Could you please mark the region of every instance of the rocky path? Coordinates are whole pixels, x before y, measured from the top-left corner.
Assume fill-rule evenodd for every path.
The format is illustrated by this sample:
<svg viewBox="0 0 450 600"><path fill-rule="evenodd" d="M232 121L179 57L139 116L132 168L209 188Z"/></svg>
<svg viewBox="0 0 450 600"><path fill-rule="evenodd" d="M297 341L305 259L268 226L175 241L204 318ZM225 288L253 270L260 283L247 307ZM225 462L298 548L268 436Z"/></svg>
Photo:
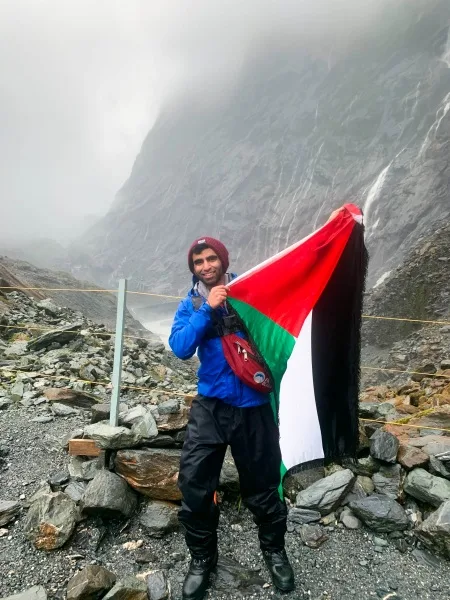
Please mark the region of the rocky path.
<svg viewBox="0 0 450 600"><path fill-rule="evenodd" d="M0 597L4 598L35 585L43 585L50 599L65 599L67 583L77 571L89 564L101 565L121 577L162 567L167 573L175 598L180 598L181 583L189 560L181 533L173 532L160 539L150 538L140 524L137 515L129 521L104 522L91 518L80 523L75 534L64 548L50 552L38 550L24 537L23 530L26 502L50 475L67 468L68 456L61 446L61 439L75 428L85 424L82 416L57 417L50 423L31 423L29 410L21 407L0 412L0 487L2 500L19 500L24 506L15 521L0 528ZM293 532L287 535L287 546L296 572L297 590L289 596L296 599L346 600L378 598L412 600L447 600L450 596L450 563L421 550L405 547L401 553L387 537L364 529L353 531L344 529L333 521L325 529L328 539L316 550L302 544L300 534ZM220 549L223 557L237 560L245 569L240 571L233 562L226 562L214 579L209 598L215 600L230 598L270 598L279 596L268 583L267 574L258 551L256 531L248 513L235 503L224 503L220 528Z"/></svg>

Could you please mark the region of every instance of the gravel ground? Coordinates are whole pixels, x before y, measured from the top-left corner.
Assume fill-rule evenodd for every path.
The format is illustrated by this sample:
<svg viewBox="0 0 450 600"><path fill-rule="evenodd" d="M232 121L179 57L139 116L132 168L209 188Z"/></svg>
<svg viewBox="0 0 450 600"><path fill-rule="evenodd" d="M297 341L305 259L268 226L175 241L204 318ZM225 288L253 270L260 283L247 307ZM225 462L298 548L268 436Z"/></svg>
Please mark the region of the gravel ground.
<svg viewBox="0 0 450 600"><path fill-rule="evenodd" d="M90 563L100 564L113 571L118 577L156 568L166 568L176 599L180 598L181 586L188 562L188 556L181 533L171 534L160 540L148 537L135 518L128 522L113 522L105 525L99 520L82 521L71 541L62 549L48 553L36 550L24 536L22 530L24 511L14 523L7 526L9 532L0 539L0 598L39 584L44 585L51 599L64 599L67 582L76 571ZM287 546L296 574L297 590L285 597L298 599L345 600L380 598L400 598L404 600L448 600L450 596L450 563L432 556L432 563L418 562L411 553L402 554L389 542L384 548L375 550L373 534L366 530L350 531L327 526L328 539L317 551L303 546L297 533L287 535ZM24 495L26 500L51 473L65 468L68 462L67 454L60 448L60 440L83 422L82 417L56 418L51 424L30 423L31 412L23 408L0 412L0 440L9 447L8 468L0 473L0 499L15 500ZM254 574L267 583L268 576L258 550L256 531L249 514L235 503L224 502L220 527L220 550L222 555L232 557L246 567L259 570ZM232 590L232 584L215 579L209 596L210 600L244 598L269 598L281 596L271 586ZM124 542L143 540L140 549L130 551L122 548Z"/></svg>

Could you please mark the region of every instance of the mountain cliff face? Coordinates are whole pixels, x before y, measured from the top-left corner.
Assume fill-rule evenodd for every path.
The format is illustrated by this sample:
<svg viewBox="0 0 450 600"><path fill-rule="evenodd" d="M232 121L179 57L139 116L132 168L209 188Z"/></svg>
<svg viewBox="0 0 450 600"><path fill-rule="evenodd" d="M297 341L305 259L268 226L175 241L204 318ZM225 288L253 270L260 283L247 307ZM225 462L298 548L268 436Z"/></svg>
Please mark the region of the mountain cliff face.
<svg viewBox="0 0 450 600"><path fill-rule="evenodd" d="M107 285L121 276L129 277L131 287L175 294L188 288L186 248L194 238L207 234L219 237L230 247L233 270L242 271L306 235L325 221L331 210L351 200L364 208L368 248L371 256L369 284L374 284L384 273L396 267L417 238L448 220L450 212L450 3L446 0L404 0L392 3L368 37L346 54L329 54L326 61L291 47L271 47L248 60L234 89L215 106L187 101L163 113L146 139L128 180L120 191L110 212L72 247L72 263L83 276Z"/></svg>

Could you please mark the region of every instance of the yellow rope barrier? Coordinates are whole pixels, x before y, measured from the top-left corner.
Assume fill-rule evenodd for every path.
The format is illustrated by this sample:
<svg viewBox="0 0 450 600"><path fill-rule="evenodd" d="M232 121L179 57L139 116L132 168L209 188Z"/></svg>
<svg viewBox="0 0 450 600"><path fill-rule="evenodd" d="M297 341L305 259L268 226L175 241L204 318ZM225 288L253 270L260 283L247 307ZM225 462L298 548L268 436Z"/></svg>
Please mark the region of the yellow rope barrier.
<svg viewBox="0 0 450 600"><path fill-rule="evenodd" d="M450 321L437 321L431 320L415 319L396 317L376 316L363 314L362 317L366 319L375 319L382 320L410 322L419 323L423 323L441 325L450 325Z"/></svg>
<svg viewBox="0 0 450 600"><path fill-rule="evenodd" d="M118 289L96 289L74 288L56 288L34 287L4 286L0 286L0 290L9 290L13 291L17 290L26 291L57 291L78 292L101 293L117 293ZM410 322L415 323L422 323L434 325L450 325L450 321L440 320L414 319L403 317L393 317L369 315L363 314L361 318L369 319ZM184 298L182 296L171 295L165 294L160 294L149 292L129 291L128 289L127 294L138 295L179 300Z"/></svg>
<svg viewBox="0 0 450 600"><path fill-rule="evenodd" d="M33 325L0 325L0 329L21 329L28 330L51 331L55 331L58 329L54 327L52 328L41 327ZM109 335L113 336L117 333L104 330L106 331L90 332L90 335L99 336L105 335ZM138 336L124 335L123 338L136 339L148 339L142 336ZM80 331L76 330L65 330L64 333L80 333Z"/></svg>
<svg viewBox="0 0 450 600"><path fill-rule="evenodd" d="M66 380L72 383L84 383L101 386L111 386L111 382L102 380L98 381L72 378L65 375L49 375L44 373L33 371L27 371L16 369L11 369L6 366L0 367L0 368L0 369L8 373L19 373L35 377L41 377L56 380ZM150 392L154 391L166 395L175 395L187 398L194 398L196 395L174 391L170 391L155 387L149 388L138 386L126 385L121 385L121 389L129 389L139 391Z"/></svg>
<svg viewBox="0 0 450 600"><path fill-rule="evenodd" d="M446 428L435 427L418 425L401 423L398 423L394 421L382 421L374 419L360 418L359 420L364 422L368 422L379 423L385 425L393 425L399 427L407 427L428 430L437 431L450 432L450 429ZM414 418L414 415L411 416Z"/></svg>
<svg viewBox="0 0 450 600"><path fill-rule="evenodd" d="M428 377L438 377L449 378L450 376L446 374L440 373L442 374L436 373L432 374L432 373L419 372L415 371L404 370L389 368L375 367L361 366L361 370L366 370L379 371L392 372L422 375Z"/></svg>

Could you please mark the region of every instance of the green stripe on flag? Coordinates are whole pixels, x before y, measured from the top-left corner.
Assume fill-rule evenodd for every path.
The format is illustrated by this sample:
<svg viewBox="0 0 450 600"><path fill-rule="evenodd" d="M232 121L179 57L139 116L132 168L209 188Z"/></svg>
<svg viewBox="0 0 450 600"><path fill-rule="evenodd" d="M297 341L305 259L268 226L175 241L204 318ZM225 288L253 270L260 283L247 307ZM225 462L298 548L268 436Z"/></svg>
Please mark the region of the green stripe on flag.
<svg viewBox="0 0 450 600"><path fill-rule="evenodd" d="M228 300L239 316L248 330L255 345L270 371L273 379L274 390L270 395L272 408L276 422L278 423L278 407L281 381L286 369L288 360L296 343L296 338L283 328L256 309L246 303L230 297ZM279 490L281 498L283 498L283 491L282 484L283 478L286 473L286 466L281 462L280 468L281 480Z"/></svg>

